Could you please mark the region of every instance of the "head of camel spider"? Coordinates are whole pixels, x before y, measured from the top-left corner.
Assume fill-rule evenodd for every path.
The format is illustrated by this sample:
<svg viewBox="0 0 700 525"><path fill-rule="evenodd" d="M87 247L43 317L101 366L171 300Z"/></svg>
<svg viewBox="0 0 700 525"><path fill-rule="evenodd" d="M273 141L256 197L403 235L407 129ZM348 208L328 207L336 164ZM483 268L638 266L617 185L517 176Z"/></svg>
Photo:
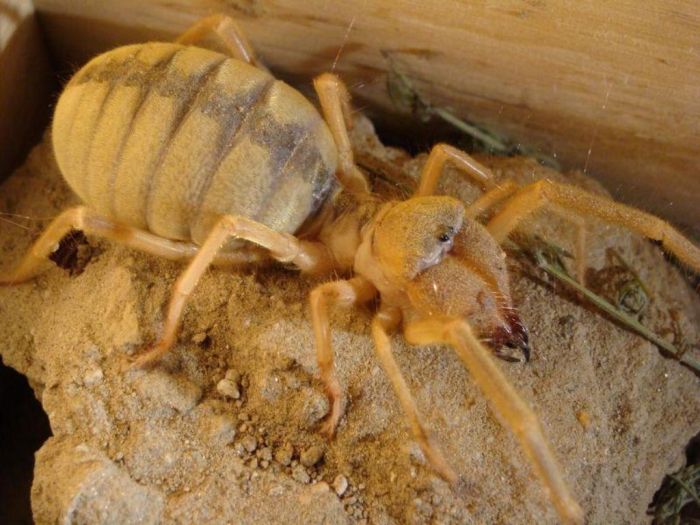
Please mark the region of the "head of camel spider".
<svg viewBox="0 0 700 525"><path fill-rule="evenodd" d="M581 523L584 515L570 494L536 417L510 385L479 338L490 340L494 349L505 344L519 349L529 358L528 333L512 306L504 254L500 245L525 217L541 207L555 206L571 214L587 215L630 228L658 242L689 266L700 271L700 250L675 230L656 217L577 188L544 180L519 188L513 181L497 185L491 172L462 151L443 144L434 146L423 168L416 194L404 201L386 201L371 192L364 174L355 165L347 129L352 125L348 91L335 75L323 74L314 81L325 119L297 92L268 75L236 25L229 17L214 16L197 23L174 43L153 43L119 48L95 58L75 75L59 99L53 124L54 149L62 174L87 205L67 210L51 223L14 272L0 277L0 284L14 284L33 277L64 235L73 229L109 238L162 257L191 260L176 283L159 340L131 365L144 368L155 365L174 343L184 303L210 264L255 262L264 250L274 260L297 266L303 273L320 274L336 271L354 276L318 285L311 293L311 309L319 369L332 408L322 431L332 437L344 410L343 391L334 372L328 311L331 306L349 307L381 298L371 328L378 355L405 412L414 435L433 468L450 482L458 478L427 431L391 351L389 334L402 326L405 339L414 344L445 343L453 347L498 415L515 434L564 523ZM444 166L448 162L480 185L485 194L469 206L452 197L433 195ZM210 31L217 35L229 56L194 46ZM475 219L488 210L497 211L484 227ZM256 208L245 200L255 186ZM253 180L245 170L256 171Z"/></svg>

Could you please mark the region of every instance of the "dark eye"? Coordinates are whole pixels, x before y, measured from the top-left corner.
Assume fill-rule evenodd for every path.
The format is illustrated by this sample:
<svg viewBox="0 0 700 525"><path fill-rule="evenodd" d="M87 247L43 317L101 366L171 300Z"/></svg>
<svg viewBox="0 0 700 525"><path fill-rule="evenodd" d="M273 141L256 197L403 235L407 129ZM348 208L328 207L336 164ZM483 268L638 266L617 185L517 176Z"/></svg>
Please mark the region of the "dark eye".
<svg viewBox="0 0 700 525"><path fill-rule="evenodd" d="M450 241L451 239L450 235L447 233L442 233L438 238L438 240L442 243L446 243Z"/></svg>

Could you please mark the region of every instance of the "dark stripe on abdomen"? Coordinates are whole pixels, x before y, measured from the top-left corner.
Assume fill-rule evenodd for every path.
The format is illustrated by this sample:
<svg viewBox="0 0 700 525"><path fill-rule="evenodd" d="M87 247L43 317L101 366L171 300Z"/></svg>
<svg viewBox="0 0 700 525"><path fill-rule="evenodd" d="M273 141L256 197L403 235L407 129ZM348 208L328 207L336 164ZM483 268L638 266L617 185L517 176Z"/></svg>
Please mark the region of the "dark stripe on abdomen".
<svg viewBox="0 0 700 525"><path fill-rule="evenodd" d="M189 114L194 109L194 102L202 89L210 79L215 77L218 69L227 59L223 57L206 66L198 75L191 75L185 91L172 91L165 90L161 95L170 96L178 99L179 104L174 117L170 123L169 132L158 153L150 175L146 182L146 201L144 207L144 221L153 233L159 234L161 233L152 227L153 219L152 205L154 198L154 192L162 163L172 142Z"/></svg>
<svg viewBox="0 0 700 525"><path fill-rule="evenodd" d="M139 97L130 115L130 119L122 137L121 142L113 160L112 166L108 177L107 190L110 196L109 209L109 216L116 217L116 205L117 193L115 190L116 179L122 160L124 149L128 139L132 135L134 123L138 116L149 93L149 86L144 86L137 82L133 84L130 82L125 82L125 86L136 85L139 89ZM160 82L167 71L170 65L182 48L174 50L172 54L161 60L152 66L151 70L154 76L155 82Z"/></svg>
<svg viewBox="0 0 700 525"><path fill-rule="evenodd" d="M190 234L192 239L201 241L208 231L210 224L203 225L202 221L208 223L209 210L204 209L204 204L211 190L215 176L219 171L224 160L228 155L240 142L247 134L248 128L253 125L257 117L259 107L264 104L276 81L271 76L263 83L258 85L258 89L247 92L238 112L236 118L230 118L222 128L216 142L216 146L212 153L211 161L206 167L202 177L198 177L193 181L196 185L192 189L192 213L190 223ZM229 177L236 177L232 172Z"/></svg>

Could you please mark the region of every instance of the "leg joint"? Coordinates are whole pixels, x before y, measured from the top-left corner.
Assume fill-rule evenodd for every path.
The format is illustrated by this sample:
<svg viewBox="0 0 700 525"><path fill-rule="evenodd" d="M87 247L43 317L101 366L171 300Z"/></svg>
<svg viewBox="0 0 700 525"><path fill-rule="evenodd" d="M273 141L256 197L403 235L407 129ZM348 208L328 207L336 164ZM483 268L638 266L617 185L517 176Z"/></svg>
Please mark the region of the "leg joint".
<svg viewBox="0 0 700 525"><path fill-rule="evenodd" d="M314 84L318 86L319 85L326 84L331 85L334 89L339 89L340 80L339 80L338 76L333 73L328 72L324 72L314 78Z"/></svg>

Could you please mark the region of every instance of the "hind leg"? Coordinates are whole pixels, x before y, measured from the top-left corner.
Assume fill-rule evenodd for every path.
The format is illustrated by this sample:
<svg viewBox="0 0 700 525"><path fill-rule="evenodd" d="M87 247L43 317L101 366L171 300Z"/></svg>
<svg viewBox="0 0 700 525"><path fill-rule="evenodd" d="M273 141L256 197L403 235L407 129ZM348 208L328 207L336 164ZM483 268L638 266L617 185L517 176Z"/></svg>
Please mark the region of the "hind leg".
<svg viewBox="0 0 700 525"><path fill-rule="evenodd" d="M33 278L44 270L44 266L63 238L73 230L78 230L90 235L102 237L150 254L170 260L192 259L200 249L196 244L189 242L173 241L136 228L121 224L95 213L82 205L65 211L52 221L39 238L27 252L15 270L7 273L0 273L0 285L18 284ZM241 265L261 261L263 258L260 253L239 250L218 254L213 263L217 265Z"/></svg>
<svg viewBox="0 0 700 525"><path fill-rule="evenodd" d="M232 17L221 14L217 14L202 19L198 21L177 38L175 42L184 45L203 45L202 43L209 35L214 35L230 56L264 70L268 70L258 59L250 43L243 32Z"/></svg>
<svg viewBox="0 0 700 525"><path fill-rule="evenodd" d="M312 319L316 344L317 359L321 378L324 384L330 405L330 414L323 426L321 432L329 438L333 436L344 409L344 403L342 390L335 373L334 358L331 341L329 310L330 306L341 306L346 308L370 301L376 294L376 290L372 284L363 277L357 276L351 279L331 281L318 286L310 293L310 300Z"/></svg>
<svg viewBox="0 0 700 525"><path fill-rule="evenodd" d="M82 205L65 211L55 218L29 250L15 270L6 274L0 274L0 284L16 284L31 279L43 271L44 264L59 245L60 241L72 230L79 230L89 235L95 235L125 244L130 247L172 260L182 259L192 257L199 248L192 243L178 242L163 238L141 230L117 223L90 210Z"/></svg>
<svg viewBox="0 0 700 525"><path fill-rule="evenodd" d="M347 130L352 129L352 121L350 101L350 96L346 86L334 73L324 73L314 79L314 86L319 98L325 120L330 129L338 151L339 164L338 169L338 177L342 185L350 192L369 193L369 185L365 177L355 163L352 147Z"/></svg>

